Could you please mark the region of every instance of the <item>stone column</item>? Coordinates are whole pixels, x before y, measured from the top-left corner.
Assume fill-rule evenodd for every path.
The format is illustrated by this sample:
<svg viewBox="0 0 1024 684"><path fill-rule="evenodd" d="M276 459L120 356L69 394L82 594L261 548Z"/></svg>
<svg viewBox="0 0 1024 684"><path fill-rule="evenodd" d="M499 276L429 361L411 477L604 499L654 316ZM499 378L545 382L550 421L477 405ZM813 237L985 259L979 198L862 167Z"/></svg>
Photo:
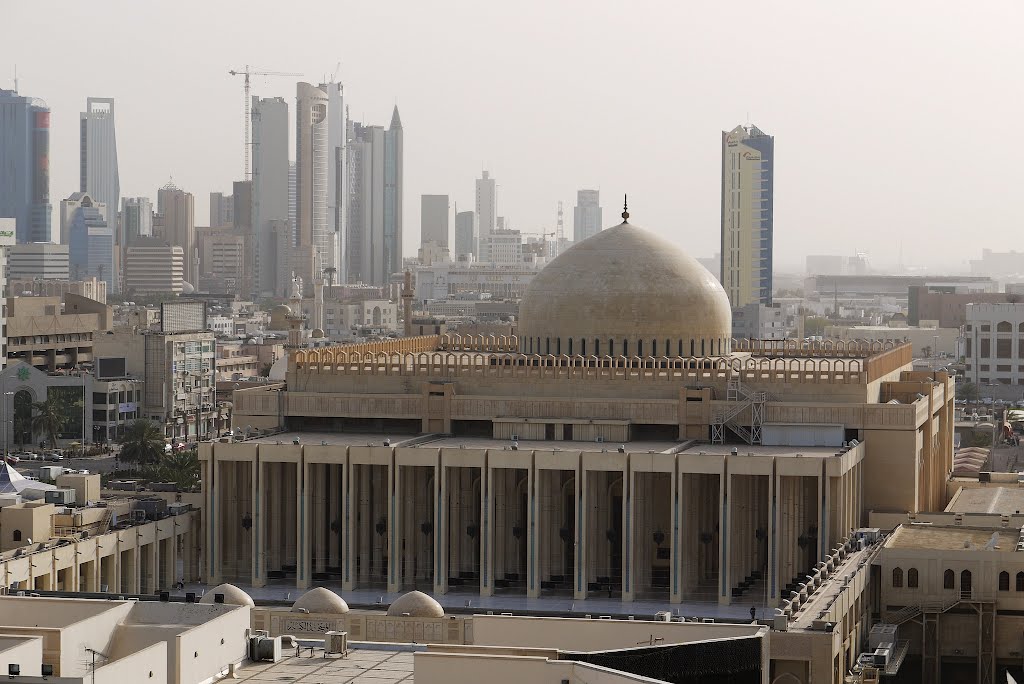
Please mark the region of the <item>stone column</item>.
<svg viewBox="0 0 1024 684"><path fill-rule="evenodd" d="M266 555L265 544L267 519L264 513L264 495L261 489L261 479L262 467L257 453L250 463L251 477L250 500L252 504L252 526L250 530L251 562L251 584L255 587L266 586ZM172 582L176 579L172 577Z"/></svg>
<svg viewBox="0 0 1024 684"><path fill-rule="evenodd" d="M449 525L449 497L447 477L447 470L444 466L442 461L438 460L435 464L434 491L435 495L434 527L432 536L434 547L433 552L434 564L434 594L447 594L448 584L447 580L448 574L447 542Z"/></svg>
<svg viewBox="0 0 1024 684"><path fill-rule="evenodd" d="M577 520L576 532L575 579L573 594L574 599L579 600L586 599L591 571L592 562L590 558L591 550L591 536L590 523L592 501L589 492L588 473L581 461L578 462L575 480L576 484Z"/></svg>
<svg viewBox="0 0 1024 684"><path fill-rule="evenodd" d="M296 550L296 588L301 589L308 589L311 585L312 564L310 518L310 504L311 492L305 484L309 482L308 471L308 466L302 458L297 464L289 464L295 473L295 519L297 524L295 528Z"/></svg>
<svg viewBox="0 0 1024 684"><path fill-rule="evenodd" d="M719 569L719 590L718 603L724 605L730 605L732 580L731 565L731 547L732 541L730 533L733 510L733 480L728 471L728 463L720 479L721 483L720 490L720 500L722 507L722 512L720 520L719 555L721 559Z"/></svg>
<svg viewBox="0 0 1024 684"><path fill-rule="evenodd" d="M481 471L481 506L479 532L481 536L480 551L480 592L481 596L493 596L494 582L495 556L503 546L505 541L496 539L495 528L496 509L495 492L499 490L500 485L496 487L495 476L495 469L488 466L486 459ZM499 475L498 480L504 481L504 477ZM503 469L502 473L508 472ZM502 517L504 519L504 511Z"/></svg>

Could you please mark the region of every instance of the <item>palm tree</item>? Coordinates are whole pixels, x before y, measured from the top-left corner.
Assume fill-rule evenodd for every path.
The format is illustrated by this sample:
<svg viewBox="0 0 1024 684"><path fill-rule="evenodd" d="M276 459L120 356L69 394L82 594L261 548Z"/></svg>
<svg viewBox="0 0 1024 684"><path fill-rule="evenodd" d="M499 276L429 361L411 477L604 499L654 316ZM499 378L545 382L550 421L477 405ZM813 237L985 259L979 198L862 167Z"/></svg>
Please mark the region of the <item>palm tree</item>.
<svg viewBox="0 0 1024 684"><path fill-rule="evenodd" d="M32 402L32 409L35 414L31 419L32 432L45 435L51 448L56 447L59 434L70 418L64 401L59 396L49 396L44 402Z"/></svg>
<svg viewBox="0 0 1024 684"><path fill-rule="evenodd" d="M337 268L333 267L328 267L324 269L324 274L329 288L333 286L334 278L337 273Z"/></svg>
<svg viewBox="0 0 1024 684"><path fill-rule="evenodd" d="M176 483L178 491L190 491L198 486L200 478L200 463L198 457L198 449L192 449L169 454L162 458L158 464L149 468L147 474L151 479Z"/></svg>
<svg viewBox="0 0 1024 684"><path fill-rule="evenodd" d="M141 465L154 464L159 462L165 451L165 441L163 431L159 425L152 421L140 418L129 425L120 441L121 447L120 458L127 462Z"/></svg>

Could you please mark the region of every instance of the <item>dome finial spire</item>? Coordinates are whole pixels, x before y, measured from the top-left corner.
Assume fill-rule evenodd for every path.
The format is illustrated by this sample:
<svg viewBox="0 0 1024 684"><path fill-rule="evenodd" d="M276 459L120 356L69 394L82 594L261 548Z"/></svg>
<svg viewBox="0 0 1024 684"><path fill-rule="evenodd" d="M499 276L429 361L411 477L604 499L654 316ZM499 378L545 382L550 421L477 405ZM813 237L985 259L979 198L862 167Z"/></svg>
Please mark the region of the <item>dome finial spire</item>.
<svg viewBox="0 0 1024 684"><path fill-rule="evenodd" d="M628 195L624 195L624 208L621 216L624 222L628 222L629 215L628 210Z"/></svg>

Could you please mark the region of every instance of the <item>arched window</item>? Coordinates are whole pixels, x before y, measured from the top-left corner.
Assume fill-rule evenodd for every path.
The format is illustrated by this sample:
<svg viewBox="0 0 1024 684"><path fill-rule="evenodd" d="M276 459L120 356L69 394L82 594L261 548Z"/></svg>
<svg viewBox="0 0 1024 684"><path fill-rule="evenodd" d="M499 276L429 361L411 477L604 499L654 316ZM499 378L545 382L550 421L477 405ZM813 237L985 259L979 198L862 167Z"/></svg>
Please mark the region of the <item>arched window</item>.
<svg viewBox="0 0 1024 684"><path fill-rule="evenodd" d="M546 354L550 355L551 351L550 338L545 338Z"/></svg>
<svg viewBox="0 0 1024 684"><path fill-rule="evenodd" d="M691 357L695 356L695 341L691 339L690 342L690 355Z"/></svg>
<svg viewBox="0 0 1024 684"><path fill-rule="evenodd" d="M613 356L615 355L614 348L614 341L613 339L609 339L608 343L609 347L609 356Z"/></svg>
<svg viewBox="0 0 1024 684"><path fill-rule="evenodd" d="M1009 591L1010 583L1010 577L1008 571L1003 571L999 573L998 582L998 591Z"/></svg>
<svg viewBox="0 0 1024 684"><path fill-rule="evenodd" d="M997 324L996 332L1013 332L1012 324L1006 321L1002 321Z"/></svg>
<svg viewBox="0 0 1024 684"><path fill-rule="evenodd" d="M622 355L628 357L629 355L629 349L628 340L624 339L622 343Z"/></svg>
<svg viewBox="0 0 1024 684"><path fill-rule="evenodd" d="M568 342L568 355L571 356L573 355L573 339L569 337Z"/></svg>
<svg viewBox="0 0 1024 684"><path fill-rule="evenodd" d="M681 357L683 356L683 342L680 338L678 341L678 356Z"/></svg>
<svg viewBox="0 0 1024 684"><path fill-rule="evenodd" d="M534 341L532 337L529 340L529 351L528 353L532 354L533 352Z"/></svg>
<svg viewBox="0 0 1024 684"><path fill-rule="evenodd" d="M561 343L560 345L561 338L559 337L560 338L556 338L556 355L561 355Z"/></svg>
<svg viewBox="0 0 1024 684"><path fill-rule="evenodd" d="M1015 590L1019 592L1024 592L1024 572L1018 572L1016 575L1016 583Z"/></svg>
<svg viewBox="0 0 1024 684"><path fill-rule="evenodd" d="M702 338L701 343L701 357L706 356L705 342Z"/></svg>
<svg viewBox="0 0 1024 684"><path fill-rule="evenodd" d="M1024 322L1023 322L1019 324L1018 328L1018 332L1024 333Z"/></svg>
<svg viewBox="0 0 1024 684"><path fill-rule="evenodd" d="M643 341L641 338L637 343L637 355L641 357L643 356Z"/></svg>
<svg viewBox="0 0 1024 684"><path fill-rule="evenodd" d="M580 353L582 356L586 356L586 340L585 338L581 338L580 345Z"/></svg>
<svg viewBox="0 0 1024 684"><path fill-rule="evenodd" d="M903 587L903 582L904 578L902 568L897 567L892 570L892 586L895 588L899 588Z"/></svg>
<svg viewBox="0 0 1024 684"><path fill-rule="evenodd" d="M594 355L599 357L601 353L600 348L600 341L597 337L594 340Z"/></svg>
<svg viewBox="0 0 1024 684"><path fill-rule="evenodd" d="M15 529L12 534L13 541L18 542L22 541L22 533L20 529Z"/></svg>
<svg viewBox="0 0 1024 684"><path fill-rule="evenodd" d="M917 568L910 568L907 573L907 584L908 588L919 588L919 576Z"/></svg>
<svg viewBox="0 0 1024 684"><path fill-rule="evenodd" d="M943 589L954 589L955 577L954 570L948 569L944 571L943 580Z"/></svg>
<svg viewBox="0 0 1024 684"><path fill-rule="evenodd" d="M972 573L968 570L961 571L960 580L960 590L962 594L966 594L972 592Z"/></svg>

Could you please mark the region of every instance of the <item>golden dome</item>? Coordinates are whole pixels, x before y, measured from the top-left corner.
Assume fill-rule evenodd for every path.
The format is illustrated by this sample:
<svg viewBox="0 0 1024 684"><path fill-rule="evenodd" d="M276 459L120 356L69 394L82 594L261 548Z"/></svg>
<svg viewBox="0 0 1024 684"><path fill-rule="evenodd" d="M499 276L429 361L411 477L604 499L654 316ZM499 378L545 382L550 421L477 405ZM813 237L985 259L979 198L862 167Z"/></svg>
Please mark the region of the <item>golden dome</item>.
<svg viewBox="0 0 1024 684"><path fill-rule="evenodd" d="M556 258L533 279L520 303L519 347L525 353L635 356L719 355L728 353L731 334L731 310L728 298L717 279L696 260L656 234L624 221L579 243Z"/></svg>

